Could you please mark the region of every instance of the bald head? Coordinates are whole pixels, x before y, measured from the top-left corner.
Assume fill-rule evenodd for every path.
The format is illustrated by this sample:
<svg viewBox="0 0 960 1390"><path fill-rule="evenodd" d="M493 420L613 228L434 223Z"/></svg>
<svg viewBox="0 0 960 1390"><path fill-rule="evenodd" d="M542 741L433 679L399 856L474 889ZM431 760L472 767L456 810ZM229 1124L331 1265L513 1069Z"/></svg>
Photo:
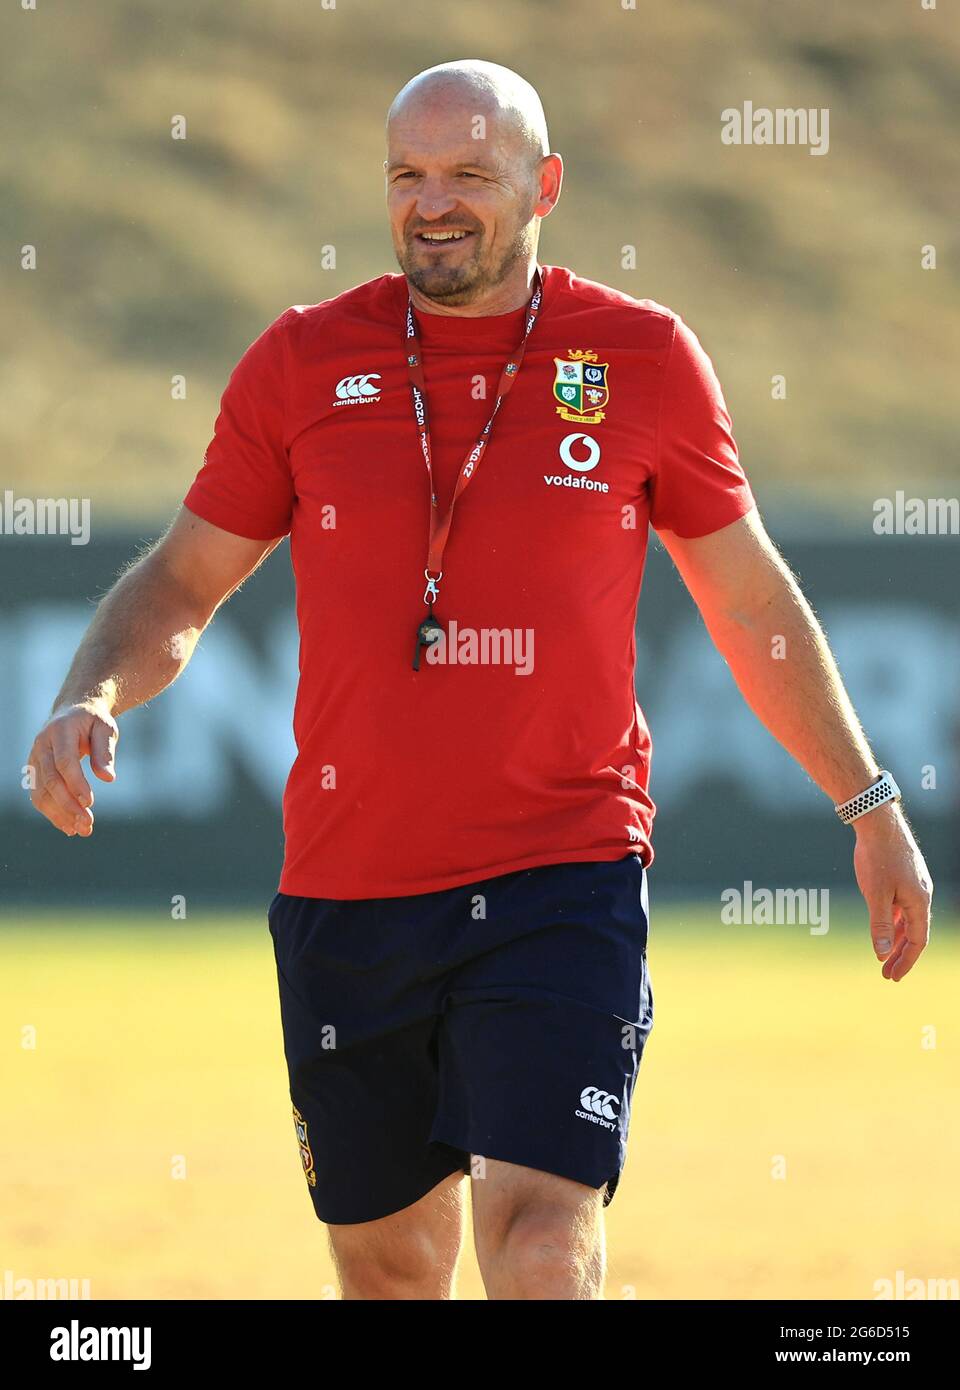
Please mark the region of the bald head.
<svg viewBox="0 0 960 1390"><path fill-rule="evenodd" d="M394 98L387 119L387 200L396 255L414 294L453 313L496 313L504 302L509 310L522 303L533 273L541 219L556 205L562 177L562 159L549 151L546 122L540 98L532 86L512 70L479 60L463 60L432 67L412 78Z"/></svg>
<svg viewBox="0 0 960 1390"><path fill-rule="evenodd" d="M509 141L531 169L549 152L547 125L541 100L535 88L517 73L500 65L476 59L465 59L442 64L426 69L408 81L394 99L387 116L388 140L391 124L397 117L439 102L447 105L454 102L471 115L495 120L501 138Z"/></svg>

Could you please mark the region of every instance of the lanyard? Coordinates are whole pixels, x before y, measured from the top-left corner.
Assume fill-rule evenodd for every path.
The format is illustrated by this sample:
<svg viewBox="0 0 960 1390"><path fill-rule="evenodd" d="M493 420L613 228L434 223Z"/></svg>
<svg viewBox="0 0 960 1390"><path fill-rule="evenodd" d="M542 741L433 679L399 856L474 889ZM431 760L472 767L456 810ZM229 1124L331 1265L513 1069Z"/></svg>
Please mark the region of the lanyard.
<svg viewBox="0 0 960 1390"><path fill-rule="evenodd" d="M450 503L443 514L439 514L433 469L428 407L422 357L422 347L412 302L408 299L404 338L415 420L419 442L427 470L430 488L430 521L427 564L424 573L427 583L423 602L428 605L429 619L419 625L413 668L418 670L420 646L433 644L442 634L442 628L434 621L432 603L439 595L444 550L450 533L456 502L476 473L487 446L498 411L515 383L523 360L529 336L537 320L542 300L542 276L537 266L532 294L520 344L501 372L493 411L474 445L468 450L461 467Z"/></svg>

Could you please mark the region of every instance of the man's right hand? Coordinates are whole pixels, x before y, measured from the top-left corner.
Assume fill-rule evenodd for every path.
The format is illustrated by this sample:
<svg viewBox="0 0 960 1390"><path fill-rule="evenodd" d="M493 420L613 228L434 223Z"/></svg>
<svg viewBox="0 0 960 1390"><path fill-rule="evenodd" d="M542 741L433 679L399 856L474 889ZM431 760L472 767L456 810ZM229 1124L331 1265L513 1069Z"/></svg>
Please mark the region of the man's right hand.
<svg viewBox="0 0 960 1390"><path fill-rule="evenodd" d="M83 773L81 762L84 757L89 757L91 770L101 781L115 781L114 755L119 733L117 722L105 704L97 699L58 707L36 737L27 760L27 766L32 769L31 801L38 811L66 835L90 836L93 830L93 792Z"/></svg>
<svg viewBox="0 0 960 1390"><path fill-rule="evenodd" d="M76 654L52 714L35 739L27 764L34 770L30 785L32 804L64 834L89 836L93 829L93 794L80 765L87 756L94 775L107 783L115 780L114 753L119 731L114 714L144 704L175 680L189 660L200 634L216 610L279 544L281 536L270 540L244 538L222 529L181 507L169 529L154 548L124 572L101 602ZM71 702L70 695L91 691L101 693ZM121 688L122 701L104 696Z"/></svg>

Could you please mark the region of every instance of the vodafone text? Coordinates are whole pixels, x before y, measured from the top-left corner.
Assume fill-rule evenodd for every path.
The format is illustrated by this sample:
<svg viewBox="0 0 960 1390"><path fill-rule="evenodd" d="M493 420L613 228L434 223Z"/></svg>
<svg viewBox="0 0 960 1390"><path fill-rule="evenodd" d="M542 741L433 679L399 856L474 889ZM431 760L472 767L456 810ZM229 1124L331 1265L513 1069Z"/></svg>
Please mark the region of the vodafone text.
<svg viewBox="0 0 960 1390"><path fill-rule="evenodd" d="M609 491L609 484L585 477L570 474L562 476L556 476L544 475L544 482L551 486L559 486L605 493Z"/></svg>

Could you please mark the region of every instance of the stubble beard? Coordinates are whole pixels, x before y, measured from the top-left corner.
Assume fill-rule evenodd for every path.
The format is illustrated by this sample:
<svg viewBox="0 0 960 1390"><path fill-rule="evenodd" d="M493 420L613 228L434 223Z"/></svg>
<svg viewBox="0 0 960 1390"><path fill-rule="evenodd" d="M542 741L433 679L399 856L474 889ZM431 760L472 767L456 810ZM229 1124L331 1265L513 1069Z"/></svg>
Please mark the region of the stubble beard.
<svg viewBox="0 0 960 1390"><path fill-rule="evenodd" d="M484 264L482 234L477 234L477 245L471 258L460 265L448 267L416 264L413 250L405 243L403 256L397 256L400 267L409 282L425 297L448 306L469 305L501 284L513 271L518 263L527 263L533 248L531 224L523 224L518 229L510 244L493 265Z"/></svg>

